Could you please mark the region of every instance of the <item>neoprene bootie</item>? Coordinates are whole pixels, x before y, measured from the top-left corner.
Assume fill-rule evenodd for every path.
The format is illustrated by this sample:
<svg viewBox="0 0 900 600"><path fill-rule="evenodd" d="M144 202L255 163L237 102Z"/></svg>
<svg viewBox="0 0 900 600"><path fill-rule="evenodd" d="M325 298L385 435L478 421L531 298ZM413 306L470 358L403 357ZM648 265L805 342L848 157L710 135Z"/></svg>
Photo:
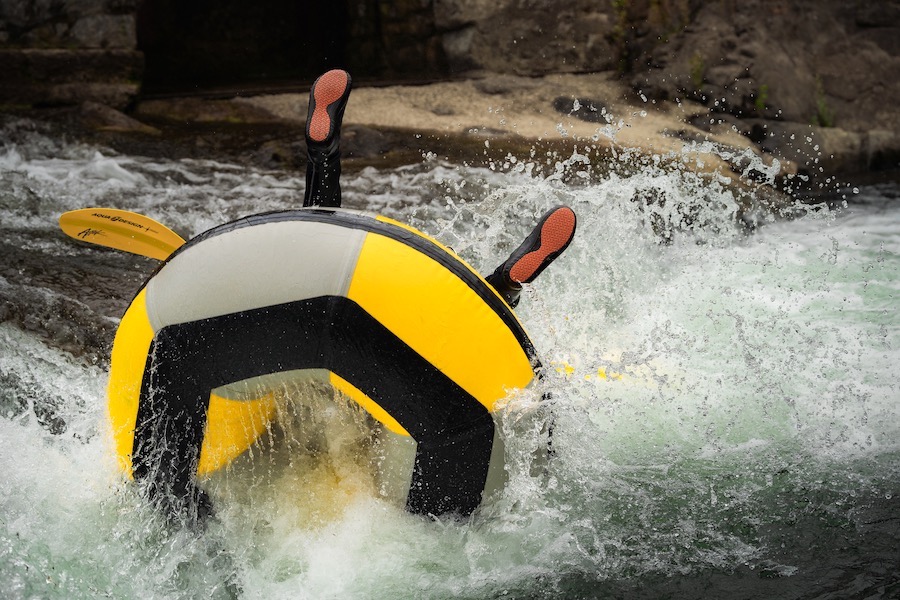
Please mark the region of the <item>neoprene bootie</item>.
<svg viewBox="0 0 900 600"><path fill-rule="evenodd" d="M306 127L306 138L308 158L306 176L306 188L303 206L341 207L340 176L341 172L340 155L340 132L343 115L350 94L352 83L350 75L345 71L337 69L326 72L315 81L311 89Z"/></svg>
<svg viewBox="0 0 900 600"><path fill-rule="evenodd" d="M545 213L531 233L515 251L490 275L486 279L511 306L515 307L518 303L523 283L530 283L566 249L574 237L576 225L576 216L570 207L558 206Z"/></svg>

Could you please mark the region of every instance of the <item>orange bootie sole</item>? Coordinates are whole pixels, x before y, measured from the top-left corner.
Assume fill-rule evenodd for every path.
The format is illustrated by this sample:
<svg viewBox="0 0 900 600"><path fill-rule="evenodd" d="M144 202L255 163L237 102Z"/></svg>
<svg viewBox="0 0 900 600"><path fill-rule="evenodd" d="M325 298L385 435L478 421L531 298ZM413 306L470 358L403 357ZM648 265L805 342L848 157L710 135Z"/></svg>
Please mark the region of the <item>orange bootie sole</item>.
<svg viewBox="0 0 900 600"><path fill-rule="evenodd" d="M530 283L557 257L566 249L573 238L576 225L576 216L573 210L563 205L548 212L532 233L513 255L507 265L511 264L508 270L508 278L517 283Z"/></svg>
<svg viewBox="0 0 900 600"><path fill-rule="evenodd" d="M317 143L326 143L335 135L335 124L340 122L339 112L342 112L351 87L351 80L349 74L345 71L336 69L327 72L319 77L313 85L310 101L310 107L306 133L308 140Z"/></svg>

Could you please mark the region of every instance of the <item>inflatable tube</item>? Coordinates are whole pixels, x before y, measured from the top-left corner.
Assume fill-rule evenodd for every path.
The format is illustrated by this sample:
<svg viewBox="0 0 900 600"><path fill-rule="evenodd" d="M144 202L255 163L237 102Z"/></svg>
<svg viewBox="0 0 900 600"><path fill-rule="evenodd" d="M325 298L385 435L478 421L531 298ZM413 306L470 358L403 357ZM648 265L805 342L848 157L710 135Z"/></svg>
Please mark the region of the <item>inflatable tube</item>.
<svg viewBox="0 0 900 600"><path fill-rule="evenodd" d="M224 467L253 444L275 416L275 393L287 380L325 380L367 410L397 447L409 447L408 458L386 457L380 471L397 479L406 508L415 514L471 513L491 490L503 484L505 459L492 414L509 392L529 386L539 368L533 346L511 309L478 273L449 250L414 229L388 219L343 210L315 208L255 215L213 229L186 243L147 280L126 311L114 340L109 388L109 410L118 455L124 471L161 493L188 496L197 491L196 478Z"/></svg>

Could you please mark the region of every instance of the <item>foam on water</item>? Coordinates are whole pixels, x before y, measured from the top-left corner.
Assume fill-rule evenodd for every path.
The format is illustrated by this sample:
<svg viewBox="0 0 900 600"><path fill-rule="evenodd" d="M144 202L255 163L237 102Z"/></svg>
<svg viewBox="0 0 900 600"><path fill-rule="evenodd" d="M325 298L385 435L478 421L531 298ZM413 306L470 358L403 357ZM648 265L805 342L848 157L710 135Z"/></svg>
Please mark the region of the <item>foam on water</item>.
<svg viewBox="0 0 900 600"><path fill-rule="evenodd" d="M684 170L658 165L597 180L570 176L585 161L580 153L538 178L526 161L507 158L504 172L455 166L433 161L385 172L369 169L344 177L345 205L373 210L415 225L451 247L482 272L489 272L516 246L542 212L564 202L578 213L578 235L564 256L524 292L518 311L548 367L546 381L510 399L499 418L510 456L507 489L467 521L413 517L377 496L367 468L364 428L352 412L325 398L335 412L316 435L284 425L223 474L207 482L219 513L203 534L166 526L116 473L104 422L105 372L11 324L0 324L0 520L0 578L9 597L224 597L277 598L589 596L606 583L758 569L770 578L801 577L812 568L797 558L806 545L798 528L823 532L855 526L897 495L900 484L900 402L893 367L900 362L900 318L895 308L900 278L900 208L880 197L896 188L863 190L874 201L836 213L821 209L795 221L773 223L748 236L738 222L739 201L725 186L706 183ZM86 206L112 206L143 212L189 236L246 214L298 205L301 178L207 161L170 161L121 156L101 148L70 146L38 133L20 134L0 152L0 222L4 231L51 232L59 212ZM71 241L31 237L34 251L72 253ZM535 455L552 420L554 457L544 470ZM40 416L49 401L58 424ZM8 273L4 285L21 285ZM287 407L284 422L298 419Z"/></svg>

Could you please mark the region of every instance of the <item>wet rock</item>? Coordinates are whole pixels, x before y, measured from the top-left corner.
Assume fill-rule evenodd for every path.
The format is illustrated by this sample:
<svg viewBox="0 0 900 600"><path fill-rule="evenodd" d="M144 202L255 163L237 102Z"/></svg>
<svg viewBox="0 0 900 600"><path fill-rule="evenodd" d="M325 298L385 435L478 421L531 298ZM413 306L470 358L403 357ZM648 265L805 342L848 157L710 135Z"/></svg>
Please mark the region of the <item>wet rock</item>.
<svg viewBox="0 0 900 600"><path fill-rule="evenodd" d="M822 150L826 156L848 156L854 147L863 153L853 159L859 164L892 166L897 149L890 132L900 131L900 106L890 100L900 95L900 0L866 0L850 3L839 0L755 0L711 2L680 0L605 2L572 0L544 3L527 0L414 0L379 5L379 31L353 19L353 40L346 49L374 56L366 65L383 74L388 61L401 72L411 65L429 64L429 76L468 71L479 94L522 97L536 76L552 73L609 71L617 73L652 100L695 100L715 113L746 120L779 121L844 130L825 137L838 146ZM135 99L141 79L142 56L135 49L136 0L80 0L73 2L25 2L0 0L0 44L43 49L0 50L0 104L78 104L89 99L121 110ZM148 118L191 123L274 124L277 119L234 101L191 101L177 107L173 102L155 110L150 101L142 104ZM733 123L736 129L772 147L771 131ZM601 122L593 112L559 104L556 110L590 122ZM445 102L431 104L429 109L436 116L464 115L464 111ZM284 153L277 148L268 154L272 160L284 160ZM196 30L187 37L206 40ZM835 158L833 164L852 164Z"/></svg>
<svg viewBox="0 0 900 600"><path fill-rule="evenodd" d="M250 161L254 164L266 168L299 168L305 163L306 149L305 144L282 139L264 141L258 149L250 153Z"/></svg>
<svg viewBox="0 0 900 600"><path fill-rule="evenodd" d="M877 129L869 131L865 141L864 149L868 168L873 171L892 170L900 168L900 133L896 130L888 130Z"/></svg>
<svg viewBox="0 0 900 600"><path fill-rule="evenodd" d="M456 110L452 106L445 104L437 104L431 108L432 113L438 116L451 116L456 114Z"/></svg>
<svg viewBox="0 0 900 600"><path fill-rule="evenodd" d="M473 81L473 86L480 92L490 95L500 95L512 93L514 91L534 89L538 85L532 78L501 74L498 74Z"/></svg>
<svg viewBox="0 0 900 600"><path fill-rule="evenodd" d="M750 137L752 126L746 121L726 113L707 114L695 115L687 118L687 122L693 126L703 131L710 133L720 133L724 130L730 129L746 137Z"/></svg>
<svg viewBox="0 0 900 600"><path fill-rule="evenodd" d="M40 385L33 379L33 375L24 377L13 372L0 373L0 415L7 418L14 418L19 417L30 410L32 410L39 425L52 434L57 435L64 433L68 427L62 413L67 405L66 399L54 394L49 395L40 391Z"/></svg>
<svg viewBox="0 0 900 600"><path fill-rule="evenodd" d="M273 124L282 120L263 108L237 100L222 100L188 97L142 101L134 112L136 117L145 119L183 123L217 123L242 124Z"/></svg>
<svg viewBox="0 0 900 600"><path fill-rule="evenodd" d="M745 121L750 127L749 137L758 144L763 151L801 165L800 171L808 173L840 173L896 169L900 163L900 136L897 132L880 129L858 132L832 127L822 127L817 125L755 119Z"/></svg>
<svg viewBox="0 0 900 600"><path fill-rule="evenodd" d="M136 133L150 135L160 135L160 130L140 122L109 106L91 101L87 101L81 104L79 114L82 124L97 131L124 133Z"/></svg>
<svg viewBox="0 0 900 600"><path fill-rule="evenodd" d="M564 96L560 96L553 100L553 108L558 112L565 115L573 116L584 121L594 123L608 123L604 103L590 98L580 98L578 99Z"/></svg>
<svg viewBox="0 0 900 600"><path fill-rule="evenodd" d="M343 156L350 159L357 158L370 158L381 157L391 150L395 144L385 133L375 129L363 126L348 126L343 129L341 140Z"/></svg>
<svg viewBox="0 0 900 600"><path fill-rule="evenodd" d="M93 246L85 253L78 252L79 242L71 241L55 228L42 231L17 230L5 228L0 224L0 288L0 306L6 307L2 319L36 335L54 346L84 360L86 364L106 364L117 323L141 282L159 263L150 259ZM62 238L76 249L72 252L60 254L56 243ZM78 290L77 298L72 296L71 290Z"/></svg>

